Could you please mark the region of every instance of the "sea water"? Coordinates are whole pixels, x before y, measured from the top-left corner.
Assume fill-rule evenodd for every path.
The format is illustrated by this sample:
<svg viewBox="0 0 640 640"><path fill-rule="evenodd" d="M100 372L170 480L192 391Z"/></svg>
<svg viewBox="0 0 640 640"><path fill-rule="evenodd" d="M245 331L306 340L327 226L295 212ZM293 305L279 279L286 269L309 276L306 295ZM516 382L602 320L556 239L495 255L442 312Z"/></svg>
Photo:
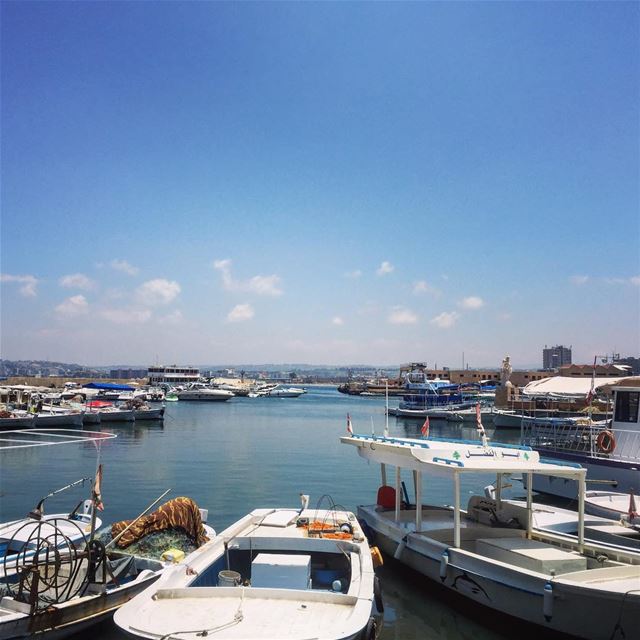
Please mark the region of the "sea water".
<svg viewBox="0 0 640 640"><path fill-rule="evenodd" d="M300 494L309 494L311 508L323 500L326 506L330 500L354 512L359 504L373 504L380 481L380 468L361 459L353 447L340 444L339 437L346 434L346 418L349 413L355 433L382 435L385 424L385 398L357 397L342 395L333 387L309 387L306 394L297 398L234 398L226 402L167 402L164 422L108 423L100 428L118 435L99 446L89 443L0 451L0 522L23 517L49 492L82 477L94 476L97 462L103 463L102 497L106 509L101 514L104 524L134 518L167 489L172 491L162 502L176 496L189 496L209 512L208 524L220 531L256 507L300 507ZM495 615L467 614L468 601L450 602L424 578L394 562L388 562L380 570L385 608L383 639L454 639L496 640L507 637L510 631L494 621ZM45 503L46 513L70 511L80 500L89 496L90 482L51 498ZM446 479L424 478L423 500L433 504L453 504L452 485ZM432 436L477 438L475 425L431 420ZM420 437L421 421L389 417L389 431L392 436ZM493 478L479 476L462 481L462 503L472 493L480 492ZM124 637L110 621L89 632L92 638L115 640ZM518 431L495 433L489 424L487 433L497 441L516 442Z"/></svg>

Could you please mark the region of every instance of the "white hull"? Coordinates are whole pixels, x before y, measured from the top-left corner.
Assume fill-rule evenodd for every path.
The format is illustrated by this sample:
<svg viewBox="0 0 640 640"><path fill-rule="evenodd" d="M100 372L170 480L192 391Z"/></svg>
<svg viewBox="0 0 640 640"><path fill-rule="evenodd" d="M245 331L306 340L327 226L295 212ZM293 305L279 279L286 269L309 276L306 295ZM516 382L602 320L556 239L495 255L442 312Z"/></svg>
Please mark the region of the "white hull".
<svg viewBox="0 0 640 640"><path fill-rule="evenodd" d="M233 397L233 393L222 390L215 390L186 390L178 393L178 399L181 401L215 401L219 402L226 401Z"/></svg>
<svg viewBox="0 0 640 640"><path fill-rule="evenodd" d="M597 516L617 521L624 520L634 524L640 524L640 517L637 515L638 511L637 506L638 500L634 500L636 507L635 511L636 515L630 519L629 516L630 494L614 492L587 492L585 499L585 509L587 513Z"/></svg>
<svg viewBox="0 0 640 640"><path fill-rule="evenodd" d="M549 576L515 567L474 553L471 549L453 548L449 540L437 541L422 535L412 536L397 550L408 530L385 521L375 513L375 507L359 507L357 516L376 532L375 541L382 550L446 589L494 610L537 625L541 627L591 640L609 640L618 622L629 636L634 634L640 614L640 596L625 598L624 592L614 593L601 589L598 584L564 584L563 575L553 581L550 619L545 618L545 587L549 581ZM640 577L640 568L628 567L630 590ZM448 555L448 562L444 571L442 558L445 551ZM413 512L406 513L409 521Z"/></svg>
<svg viewBox="0 0 640 640"><path fill-rule="evenodd" d="M83 416L83 424L100 424L101 421L99 412L86 411L82 414Z"/></svg>
<svg viewBox="0 0 640 640"><path fill-rule="evenodd" d="M35 426L39 428L58 426L70 426L81 427L83 424L83 413L75 413L73 414L36 414Z"/></svg>

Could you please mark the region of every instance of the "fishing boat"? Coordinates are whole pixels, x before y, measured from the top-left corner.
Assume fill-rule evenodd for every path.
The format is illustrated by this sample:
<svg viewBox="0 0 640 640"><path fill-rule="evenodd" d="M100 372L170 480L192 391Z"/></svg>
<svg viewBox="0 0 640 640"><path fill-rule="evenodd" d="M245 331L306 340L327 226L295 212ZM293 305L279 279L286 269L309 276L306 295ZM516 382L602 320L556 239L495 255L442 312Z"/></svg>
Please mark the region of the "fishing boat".
<svg viewBox="0 0 640 640"><path fill-rule="evenodd" d="M335 509L307 509L308 496L303 496L303 509L256 509L226 529L216 538L168 571L154 584L118 611L114 617L116 624L129 635L156 640L161 637L190 640L209 635L219 639L309 639L374 640L380 631L383 606L370 548L364 534L353 513Z"/></svg>
<svg viewBox="0 0 640 640"><path fill-rule="evenodd" d="M635 525L640 525L640 518L636 506L634 493L625 493L606 491L587 491L585 498L585 510L589 513L593 515Z"/></svg>
<svg viewBox="0 0 640 640"><path fill-rule="evenodd" d="M584 532L584 494L586 470L577 466L555 464L542 460L539 453L528 447L490 444L484 434L481 441L394 438L356 435L341 437L343 443L354 447L362 459L381 464L382 483L375 504L358 507L358 518L384 551L449 591L493 610L539 627L591 640L633 636L640 618L640 554L585 541ZM531 483L527 482L526 518L522 521L507 523L481 518L472 495L466 510L461 506L461 482L480 473L496 474L496 504L501 508L503 479L514 473L529 477L539 474L573 479L579 486L577 539L533 529ZM423 476L444 478L453 484L454 505L442 507L423 504ZM413 504L402 498L402 470L410 471L414 481L415 500ZM387 464L395 467L395 486L387 486Z"/></svg>
<svg viewBox="0 0 640 640"><path fill-rule="evenodd" d="M35 422L35 416L24 411L6 410L0 410L0 430L9 429L7 430L12 430L28 428L34 426Z"/></svg>
<svg viewBox="0 0 640 640"><path fill-rule="evenodd" d="M83 544L58 548L55 554L41 552L29 557L20 552L11 567L22 577L17 584L7 584L7 593L0 601L0 640L9 640L32 637L59 639L83 631L110 615L120 606L150 585L187 552L215 536L215 531L203 524L196 514L200 513L195 504L184 497L170 501L147 519L141 526L141 518L113 525L111 532L119 525L118 534L106 543L98 537L88 536L83 540ZM195 540L183 536L184 548L176 548L177 542L172 538L172 548L167 549L158 557L149 551L139 552L110 548L135 526L143 533L137 537L138 545L142 545L146 538L159 530L163 522L170 525L183 522L185 528L197 532ZM62 523L55 523L53 533L41 527L37 530L35 540L38 549L46 549L49 539L63 540ZM187 505L188 514L184 517L176 505L177 500Z"/></svg>
<svg viewBox="0 0 640 640"><path fill-rule="evenodd" d="M59 548L66 544L76 545L80 542L84 543L86 533L90 531L93 514L93 501L89 499L80 502L71 512L63 513L45 514L44 504L47 499L88 481L91 478L83 478L50 493L40 500L34 509L24 518L0 524L0 592L2 592L2 583L15 582L17 578L15 567L18 561L30 560L38 553L46 551L37 544L37 539L43 539ZM99 528L102 521L95 515L95 526ZM56 538L55 532L63 534Z"/></svg>

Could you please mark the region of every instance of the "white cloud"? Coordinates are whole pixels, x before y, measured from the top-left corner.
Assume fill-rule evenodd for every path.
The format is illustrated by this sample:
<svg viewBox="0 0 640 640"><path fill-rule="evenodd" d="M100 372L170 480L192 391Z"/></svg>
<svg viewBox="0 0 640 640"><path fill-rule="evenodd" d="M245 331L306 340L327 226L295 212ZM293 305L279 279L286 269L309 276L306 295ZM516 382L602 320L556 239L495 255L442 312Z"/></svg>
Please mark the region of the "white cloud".
<svg viewBox="0 0 640 640"><path fill-rule="evenodd" d="M362 271L358 269L351 271L345 273L344 276L346 278L353 279L357 279L361 277L362 275Z"/></svg>
<svg viewBox="0 0 640 640"><path fill-rule="evenodd" d="M336 326L343 326L344 324L344 320L340 316L336 316L332 318L332 324Z"/></svg>
<svg viewBox="0 0 640 640"><path fill-rule="evenodd" d="M380 266L377 270L376 273L378 276L382 276L390 273L394 271L394 267L391 263L387 261L383 261Z"/></svg>
<svg viewBox="0 0 640 640"><path fill-rule="evenodd" d="M284 293L280 287L281 282L281 278L275 274L267 276L257 275L245 281L238 280L234 280L231 274L231 267L232 261L228 259L214 261L213 268L220 272L222 277L223 287L229 291L247 292L259 295L280 296Z"/></svg>
<svg viewBox="0 0 640 640"><path fill-rule="evenodd" d="M389 315L387 319L390 324L415 324L418 322L418 318L416 314L410 310L403 307L395 307Z"/></svg>
<svg viewBox="0 0 640 640"><path fill-rule="evenodd" d="M36 288L39 282L39 281L34 275L20 275L0 274L0 282L15 282L21 285L19 290L21 295L25 297L35 297L37 294Z"/></svg>
<svg viewBox="0 0 640 640"><path fill-rule="evenodd" d="M140 309L124 309L106 309L101 311L100 315L107 320L115 324L141 324L146 322L150 319L152 314L150 310Z"/></svg>
<svg viewBox="0 0 640 640"><path fill-rule="evenodd" d="M80 295L73 296L66 299L54 309L60 315L66 317L71 317L86 314L88 311L89 306L85 296L78 294Z"/></svg>
<svg viewBox="0 0 640 640"><path fill-rule="evenodd" d="M484 306L484 302L481 297L475 296L464 297L459 303L459 306L464 309L475 310L479 309Z"/></svg>
<svg viewBox="0 0 640 640"><path fill-rule="evenodd" d="M66 275L60 278L59 282L60 286L67 288L72 288L84 290L92 290L95 286L95 282L83 274L79 273Z"/></svg>
<svg viewBox="0 0 640 640"><path fill-rule="evenodd" d="M460 317L460 314L454 311L452 312L443 312L437 316L431 319L430 323L440 328L446 329L450 328L457 322Z"/></svg>
<svg viewBox="0 0 640 640"><path fill-rule="evenodd" d="M183 320L183 316L182 311L177 309L170 313L163 316L158 319L158 323L166 325L175 325L180 324Z"/></svg>
<svg viewBox="0 0 640 640"><path fill-rule="evenodd" d="M156 305L167 304L171 302L177 297L181 290L180 286L177 282L164 279L154 279L144 283L136 290L136 297L141 304L151 306Z"/></svg>
<svg viewBox="0 0 640 640"><path fill-rule="evenodd" d="M574 275L569 278L569 281L573 284L579 286L586 284L589 280L589 276L583 275Z"/></svg>
<svg viewBox="0 0 640 640"><path fill-rule="evenodd" d="M123 259L113 259L108 265L113 269L125 273L132 276L137 275L139 271L139 268L132 265L127 261Z"/></svg>
<svg viewBox="0 0 640 640"><path fill-rule="evenodd" d="M629 279L631 284L636 286L640 286L640 275L636 276L634 276Z"/></svg>
<svg viewBox="0 0 640 640"><path fill-rule="evenodd" d="M415 295L428 294L440 295L440 291L436 288L431 285L426 281L422 280L416 281L413 285L413 292Z"/></svg>
<svg viewBox="0 0 640 640"><path fill-rule="evenodd" d="M242 322L250 319L254 317L255 313L253 307L249 304L238 304L231 310L227 316L227 321L233 323L238 322Z"/></svg>

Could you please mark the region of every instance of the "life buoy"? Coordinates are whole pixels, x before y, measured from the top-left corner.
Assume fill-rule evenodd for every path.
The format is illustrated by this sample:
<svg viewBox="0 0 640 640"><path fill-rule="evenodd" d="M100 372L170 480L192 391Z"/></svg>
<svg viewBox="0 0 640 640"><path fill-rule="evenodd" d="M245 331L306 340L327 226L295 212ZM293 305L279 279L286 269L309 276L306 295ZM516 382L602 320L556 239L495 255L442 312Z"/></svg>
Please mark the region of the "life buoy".
<svg viewBox="0 0 640 640"><path fill-rule="evenodd" d="M607 454L609 454L613 452L616 446L616 442L615 437L612 431L606 430L599 433L596 440L596 444L600 452Z"/></svg>
<svg viewBox="0 0 640 640"><path fill-rule="evenodd" d="M374 599L376 607L379 613L384 613L384 604L382 598L380 582L378 576L374 576Z"/></svg>

